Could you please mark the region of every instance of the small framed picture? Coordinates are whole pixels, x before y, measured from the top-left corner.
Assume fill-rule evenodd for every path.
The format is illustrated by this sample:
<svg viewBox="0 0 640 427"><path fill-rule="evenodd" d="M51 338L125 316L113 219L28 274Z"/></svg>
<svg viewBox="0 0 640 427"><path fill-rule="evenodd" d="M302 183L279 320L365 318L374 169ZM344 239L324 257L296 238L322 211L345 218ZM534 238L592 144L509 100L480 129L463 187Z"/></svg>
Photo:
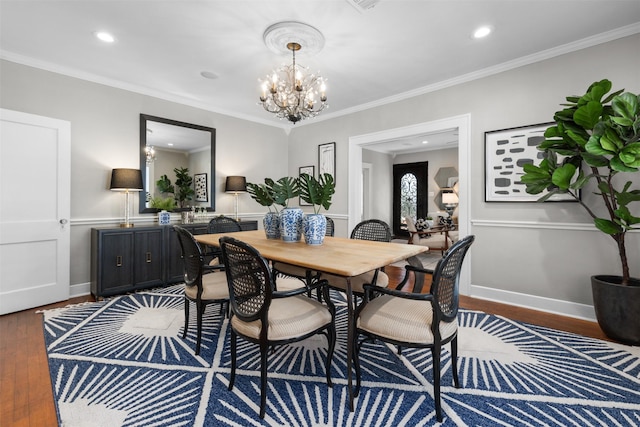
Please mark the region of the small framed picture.
<svg viewBox="0 0 640 427"><path fill-rule="evenodd" d="M202 173L198 174L194 174L194 179L195 201L200 202L208 202L208 182L207 173Z"/></svg>
<svg viewBox="0 0 640 427"><path fill-rule="evenodd" d="M311 165L312 166L305 166L299 167L299 177L303 174L307 174L311 176L312 177L314 177L315 171L315 166ZM304 200L302 200L299 196L299 205L302 206L312 206L312 204L304 202Z"/></svg>
<svg viewBox="0 0 640 427"><path fill-rule="evenodd" d="M536 148L544 139L544 131L554 123L539 124L485 132L485 202L534 202L546 194L546 191L539 194L530 194L526 192L526 185L520 180L524 173L523 164L537 164L543 159L543 152ZM557 194L547 201L576 202L574 198L567 194Z"/></svg>
<svg viewBox="0 0 640 427"><path fill-rule="evenodd" d="M332 143L320 144L318 147L318 177L326 173L331 174L335 181L336 147L336 142L330 142Z"/></svg>

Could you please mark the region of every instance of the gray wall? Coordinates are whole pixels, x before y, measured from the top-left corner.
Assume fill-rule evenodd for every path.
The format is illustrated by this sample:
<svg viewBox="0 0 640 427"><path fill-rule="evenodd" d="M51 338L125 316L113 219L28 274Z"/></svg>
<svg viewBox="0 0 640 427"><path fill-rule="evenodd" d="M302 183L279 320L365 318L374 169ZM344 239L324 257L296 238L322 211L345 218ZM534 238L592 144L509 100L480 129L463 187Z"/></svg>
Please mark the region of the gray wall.
<svg viewBox="0 0 640 427"><path fill-rule="evenodd" d="M512 303L580 315L594 315L588 310L591 298L588 276L601 273L619 274L617 253L613 240L595 231L588 216L575 204L484 203L484 131L548 122L566 95L581 94L592 81L609 78L616 87L640 93L640 34L625 38L405 100L336 118L299 124L288 137L281 129L262 125L5 61L0 62L1 107L70 121L72 127L71 286L83 287L89 280L89 229L97 225L115 225L122 218L120 195L108 191L109 174L113 167L138 167L138 114L143 113L217 128L217 162L216 204L218 213L233 212L233 197L222 192L226 175L245 175L249 181L261 181L264 177L297 176L299 165L317 165L317 145L336 141L336 191L329 214L336 219L337 235L348 236L346 221L348 213L348 142L350 137L467 114L471 115L471 129L469 182L460 182L469 188L470 232L478 236L471 253L471 294ZM628 234L628 253L633 275L640 278L640 232ZM265 210L244 194L240 199L240 212L250 219L259 219ZM152 215L135 221L154 220ZM586 194L587 203L594 196Z"/></svg>
<svg viewBox="0 0 640 427"><path fill-rule="evenodd" d="M640 92L640 34L621 39L394 103L340 117L295 128L289 137L289 161L290 171L302 164L310 164L310 154L321 143L335 140L337 153L337 187L332 213L345 215L348 210L347 178L349 137L356 136L467 114L471 116L470 169L470 182L460 183L469 187L470 232L478 237L471 252L471 293L482 297L582 316L592 316L589 275L605 273L619 274L620 268L616 248L612 239L595 230L588 215L575 203L536 204L532 203L485 203L484 198L484 132L551 121L566 96L583 93L592 82L605 78L611 79L615 88L624 88L635 93ZM640 278L640 232L628 233L628 253L633 275ZM586 193L585 200L589 201L594 197Z"/></svg>
<svg viewBox="0 0 640 427"><path fill-rule="evenodd" d="M224 180L227 175L245 175L249 181L261 180L266 176L280 177L287 174L287 136L282 129L246 121L179 104L2 60L0 64L0 107L69 121L71 125L71 260L70 282L72 295L88 291L90 264L90 228L98 226L114 226L123 219L123 195L109 190L109 180L112 167L139 168L139 114L146 114L216 128L216 213L232 214L234 210L234 196L224 193ZM239 200L239 211L247 219L260 219L266 210L253 201L248 195L240 195ZM135 223L156 221L156 216L151 214L139 215L136 203L133 208ZM253 157L246 153L257 153Z"/></svg>

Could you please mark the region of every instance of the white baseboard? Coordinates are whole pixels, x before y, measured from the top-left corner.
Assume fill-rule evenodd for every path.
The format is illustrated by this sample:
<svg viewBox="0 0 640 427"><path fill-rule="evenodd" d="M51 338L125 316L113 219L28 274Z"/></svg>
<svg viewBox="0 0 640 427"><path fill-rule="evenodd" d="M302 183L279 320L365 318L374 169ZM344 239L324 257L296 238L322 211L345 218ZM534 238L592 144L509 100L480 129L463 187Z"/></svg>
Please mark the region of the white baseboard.
<svg viewBox="0 0 640 427"><path fill-rule="evenodd" d="M577 318L590 321L595 321L595 314L593 306L526 294L474 285L471 285L471 297L532 309L545 312Z"/></svg>
<svg viewBox="0 0 640 427"><path fill-rule="evenodd" d="M71 285L69 294L70 298L88 295L90 294L90 284L88 281L87 283L83 283Z"/></svg>

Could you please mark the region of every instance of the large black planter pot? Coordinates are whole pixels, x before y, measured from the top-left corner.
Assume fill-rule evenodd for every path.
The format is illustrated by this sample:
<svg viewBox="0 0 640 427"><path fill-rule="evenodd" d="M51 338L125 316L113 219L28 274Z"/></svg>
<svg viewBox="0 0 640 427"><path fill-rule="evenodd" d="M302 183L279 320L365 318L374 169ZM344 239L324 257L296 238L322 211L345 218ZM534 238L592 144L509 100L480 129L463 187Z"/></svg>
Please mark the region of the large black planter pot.
<svg viewBox="0 0 640 427"><path fill-rule="evenodd" d="M591 277L592 290L596 317L599 324L606 336L621 343L632 345L640 345L640 279L632 279L629 286L621 286L621 276L598 275Z"/></svg>

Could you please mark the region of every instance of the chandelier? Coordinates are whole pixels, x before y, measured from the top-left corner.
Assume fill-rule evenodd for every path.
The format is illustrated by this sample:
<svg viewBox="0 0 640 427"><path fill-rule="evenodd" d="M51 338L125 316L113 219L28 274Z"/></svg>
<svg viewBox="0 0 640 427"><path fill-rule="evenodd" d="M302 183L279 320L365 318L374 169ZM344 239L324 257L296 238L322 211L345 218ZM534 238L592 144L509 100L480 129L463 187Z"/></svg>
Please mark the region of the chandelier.
<svg viewBox="0 0 640 427"><path fill-rule="evenodd" d="M149 164L155 161L155 150L153 146L146 146L144 150L145 153L146 163Z"/></svg>
<svg viewBox="0 0 640 427"><path fill-rule="evenodd" d="M262 84L260 99L260 103L266 111L273 113L280 119L285 118L294 124L301 120L317 116L324 108L328 107L327 101L325 80L319 75L308 73L308 68L297 65L295 55L301 48L301 44L296 42L289 42L286 46L292 53L292 65L282 65L264 80L260 80Z"/></svg>

